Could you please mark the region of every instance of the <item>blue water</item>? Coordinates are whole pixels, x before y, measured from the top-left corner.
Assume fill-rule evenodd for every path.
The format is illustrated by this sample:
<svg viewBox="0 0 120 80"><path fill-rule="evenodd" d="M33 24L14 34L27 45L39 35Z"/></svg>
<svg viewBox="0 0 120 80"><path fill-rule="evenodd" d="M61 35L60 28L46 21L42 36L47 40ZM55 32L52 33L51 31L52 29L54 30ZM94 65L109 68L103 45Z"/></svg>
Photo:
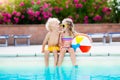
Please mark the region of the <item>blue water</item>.
<svg viewBox="0 0 120 80"><path fill-rule="evenodd" d="M65 65L60 66L62 67L56 67L52 66L46 67L42 65L45 63L38 61L36 62L32 61L28 61L28 62L23 60L19 62L20 61L16 62L12 62L13 60L9 62L7 62L1 61L0 64L1 64L0 67L0 80L120 80L120 66L119 64L114 65L108 62L106 63L108 64L103 65L103 63L100 64L102 64L101 66L98 62L98 65L94 64L96 65L91 64L93 65L85 65L87 64L89 63L84 64L80 64L76 67L75 67L71 65L67 64L67 66ZM65 61L68 62L69 64L69 61Z"/></svg>

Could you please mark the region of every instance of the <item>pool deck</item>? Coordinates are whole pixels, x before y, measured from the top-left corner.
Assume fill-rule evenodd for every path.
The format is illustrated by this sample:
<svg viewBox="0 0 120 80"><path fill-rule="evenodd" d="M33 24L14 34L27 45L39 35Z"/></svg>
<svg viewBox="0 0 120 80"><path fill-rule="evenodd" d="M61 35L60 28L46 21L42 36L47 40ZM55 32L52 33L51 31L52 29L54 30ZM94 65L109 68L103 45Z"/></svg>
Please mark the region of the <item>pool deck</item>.
<svg viewBox="0 0 120 80"><path fill-rule="evenodd" d="M41 47L43 46L39 45L32 45L28 46L12 46L4 47L0 47L0 57L13 57L17 56L18 57L22 57L23 55L23 57L27 56L25 57L36 56L44 56L44 53L41 53ZM91 50L87 53L81 53L79 52L75 54L78 56L120 56L120 42L115 42L111 44L94 43L93 42L92 46ZM53 54L50 54L50 56L53 56ZM66 54L66 56L69 56L69 54Z"/></svg>

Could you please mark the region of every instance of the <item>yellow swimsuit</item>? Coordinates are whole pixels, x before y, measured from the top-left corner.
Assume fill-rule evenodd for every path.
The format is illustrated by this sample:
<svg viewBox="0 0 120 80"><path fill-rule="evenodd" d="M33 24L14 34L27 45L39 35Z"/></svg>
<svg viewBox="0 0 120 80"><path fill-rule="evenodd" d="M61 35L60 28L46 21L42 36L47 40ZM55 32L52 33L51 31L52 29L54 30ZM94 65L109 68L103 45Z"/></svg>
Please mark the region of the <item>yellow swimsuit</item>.
<svg viewBox="0 0 120 80"><path fill-rule="evenodd" d="M50 52L55 51L53 50L59 51L60 51L60 50L59 46L49 46L48 49Z"/></svg>

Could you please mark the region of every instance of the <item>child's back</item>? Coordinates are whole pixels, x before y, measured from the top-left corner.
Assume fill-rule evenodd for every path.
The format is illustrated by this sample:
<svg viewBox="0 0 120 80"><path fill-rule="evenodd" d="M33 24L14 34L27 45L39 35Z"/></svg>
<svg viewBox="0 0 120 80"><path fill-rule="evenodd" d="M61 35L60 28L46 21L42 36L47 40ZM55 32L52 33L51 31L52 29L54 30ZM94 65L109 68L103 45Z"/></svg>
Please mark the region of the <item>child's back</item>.
<svg viewBox="0 0 120 80"><path fill-rule="evenodd" d="M59 32L51 32L47 33L49 34L48 46L58 46L59 36Z"/></svg>

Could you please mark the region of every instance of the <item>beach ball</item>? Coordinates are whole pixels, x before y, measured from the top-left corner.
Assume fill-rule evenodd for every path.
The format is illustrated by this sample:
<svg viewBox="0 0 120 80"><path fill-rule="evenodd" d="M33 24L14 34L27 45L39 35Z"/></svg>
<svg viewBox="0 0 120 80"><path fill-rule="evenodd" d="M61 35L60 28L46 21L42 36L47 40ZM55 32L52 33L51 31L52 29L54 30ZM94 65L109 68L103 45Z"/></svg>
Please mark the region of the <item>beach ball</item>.
<svg viewBox="0 0 120 80"><path fill-rule="evenodd" d="M76 52L76 50L80 50L82 53L86 53L90 51L92 44L90 40L85 36L79 36L81 35L77 36L72 40L72 47Z"/></svg>

